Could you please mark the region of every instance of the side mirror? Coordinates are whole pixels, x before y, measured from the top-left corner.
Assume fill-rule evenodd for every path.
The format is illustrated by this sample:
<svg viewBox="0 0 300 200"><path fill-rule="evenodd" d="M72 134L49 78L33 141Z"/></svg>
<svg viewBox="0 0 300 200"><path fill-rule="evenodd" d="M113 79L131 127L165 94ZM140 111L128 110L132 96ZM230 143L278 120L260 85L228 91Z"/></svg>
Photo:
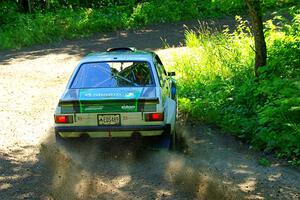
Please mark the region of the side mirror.
<svg viewBox="0 0 300 200"><path fill-rule="evenodd" d="M170 76L175 76L177 74L174 72L168 72L167 75Z"/></svg>

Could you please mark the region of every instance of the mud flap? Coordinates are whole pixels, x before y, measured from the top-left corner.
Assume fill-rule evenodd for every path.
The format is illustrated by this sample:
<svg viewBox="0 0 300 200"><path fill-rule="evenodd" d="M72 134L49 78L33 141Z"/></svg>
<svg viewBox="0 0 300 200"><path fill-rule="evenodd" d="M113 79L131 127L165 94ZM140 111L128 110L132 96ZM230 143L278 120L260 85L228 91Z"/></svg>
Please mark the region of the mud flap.
<svg viewBox="0 0 300 200"><path fill-rule="evenodd" d="M171 132L175 131L176 117L176 106L177 106L175 101L169 98L167 98L166 103L167 106L164 108L166 113L166 123L169 124L170 124L171 128Z"/></svg>
<svg viewBox="0 0 300 200"><path fill-rule="evenodd" d="M162 135L158 137L155 143L153 144L152 148L157 149L162 149L175 150L176 146L176 138L175 131L172 135L170 129L171 127L169 126Z"/></svg>
<svg viewBox="0 0 300 200"><path fill-rule="evenodd" d="M169 149L171 144L171 136L169 135L165 135L161 137L159 146L161 147L159 148Z"/></svg>

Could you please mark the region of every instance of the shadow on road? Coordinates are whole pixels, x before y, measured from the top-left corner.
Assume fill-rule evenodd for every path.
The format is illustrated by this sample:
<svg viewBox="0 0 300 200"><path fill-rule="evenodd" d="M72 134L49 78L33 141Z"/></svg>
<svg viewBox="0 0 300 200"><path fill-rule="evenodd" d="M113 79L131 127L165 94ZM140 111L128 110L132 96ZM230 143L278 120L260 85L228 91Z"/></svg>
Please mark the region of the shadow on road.
<svg viewBox="0 0 300 200"><path fill-rule="evenodd" d="M29 146L19 146L18 149L11 150L10 154L0 152L0 195L1 199L43 199L46 195L45 191L49 190L48 189L48 185L50 180L48 176L43 176L47 168L44 162L40 160L36 161L31 160L34 155L25 155L22 153L28 149L35 147ZM17 159L13 156L17 154L22 157Z"/></svg>
<svg viewBox="0 0 300 200"><path fill-rule="evenodd" d="M7 65L14 59L18 59L25 60L38 58L38 57L51 54L67 54L71 56L79 56L81 57L91 52L104 51L108 48L114 47L131 46L141 49L152 50L164 48L167 43L170 46L182 46L184 43L184 32L187 28L191 29L195 29L199 28L199 25L210 27L215 30L222 30L226 24L233 29L235 22L233 17L220 20L192 21L180 22L147 26L147 27L140 30L125 31L103 34L96 34L88 38L72 40L67 40L49 45L42 45L29 48L25 48L21 50L13 50L0 52L0 64Z"/></svg>

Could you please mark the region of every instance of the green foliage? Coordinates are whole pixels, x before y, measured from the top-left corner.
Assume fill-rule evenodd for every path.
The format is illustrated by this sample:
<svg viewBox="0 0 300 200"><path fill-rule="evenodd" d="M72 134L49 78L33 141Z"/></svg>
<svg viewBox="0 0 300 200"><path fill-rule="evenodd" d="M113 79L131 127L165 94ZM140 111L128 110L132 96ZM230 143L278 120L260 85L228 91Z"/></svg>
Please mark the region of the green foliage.
<svg viewBox="0 0 300 200"><path fill-rule="evenodd" d="M122 28L124 28L124 19L126 16L126 9L124 12L123 8L116 8L112 10L106 9L97 10L90 8L82 8L74 10L70 8L70 9L59 10L57 13L43 13L37 12L32 15L20 13L15 24L9 24L5 25L0 28L0 48L4 49L7 48L19 48L23 46L28 46L34 44L46 43L67 38L75 38L87 36L94 32L111 31Z"/></svg>
<svg viewBox="0 0 300 200"><path fill-rule="evenodd" d="M8 24L12 24L16 22L17 16L14 15L18 12L18 8L17 6L14 2L8 1L2 1L4 2L0 3L1 8L0 11L0 20L1 24L0 27Z"/></svg>
<svg viewBox="0 0 300 200"><path fill-rule="evenodd" d="M239 13L241 13L244 8L245 11L246 7L245 2L244 0L233 0L229 1L219 0L213 0L215 1L211 1L211 8L212 10L226 14Z"/></svg>
<svg viewBox="0 0 300 200"><path fill-rule="evenodd" d="M299 162L300 156L300 65L300 55L299 14L296 13L292 24L280 28L275 26L271 21L267 22L266 40L268 44L268 65L260 68L260 76L258 80L254 75L254 53L252 48L253 44L251 34L246 23L237 16L239 26L234 33L223 32L222 34L210 31L202 25L198 32L186 31L186 47L181 55L174 55L175 63L171 68L175 69L178 75L179 97L184 98L179 101L180 109L199 119L214 123L244 140L249 142L256 148L268 152L274 152L280 157L290 158L293 164Z"/></svg>
<svg viewBox="0 0 300 200"><path fill-rule="evenodd" d="M133 10L133 12L129 18L128 22L128 26L130 27L137 26L143 26L147 24L159 22L176 21L187 18L191 19L192 17L197 15L197 13L191 13L196 9L192 9L186 13L183 13L185 9L184 6L187 5L192 5L188 3L187 4L183 3L183 4L180 2L176 0L160 0L162 1L155 0L157 1L148 2L144 2L142 3L137 5Z"/></svg>
<svg viewBox="0 0 300 200"><path fill-rule="evenodd" d="M253 141L259 148L263 148L267 151L278 151L278 156L283 157L295 158L300 156L300 123L300 92L300 68L299 70L300 62L300 39L299 34L295 34L299 28L298 21L300 14L296 14L292 25L286 27L286 32L277 32L269 36L270 40L270 44L268 45L269 53L268 65L260 69L262 79L255 93L264 101L257 107L257 111L259 122L259 126L255 137Z"/></svg>
<svg viewBox="0 0 300 200"><path fill-rule="evenodd" d="M187 20L199 18L221 17L225 15L240 14L246 11L244 0L152 0L142 0L144 1L128 0L124 1L118 0L48 0L48 4L42 4L41 1L32 1L32 13L25 13L18 1L4 0L0 2L0 49L20 48L26 46L37 44L47 43L63 39L84 37L96 32L106 32L121 29L127 29L139 27L154 23L170 22L182 20ZM284 0L280 1L274 0L264 0L266 8L285 5L294 0Z"/></svg>
<svg viewBox="0 0 300 200"><path fill-rule="evenodd" d="M298 0L261 0L261 1L263 8L268 9L266 8L270 8L279 7L285 5L294 5L296 4Z"/></svg>
<svg viewBox="0 0 300 200"><path fill-rule="evenodd" d="M169 1L165 0L161 1L156 0L142 3L135 5L133 1L112 1L108 0L104 1L89 1L89 4L83 7L79 6L81 1L61 1L51 1L51 6L47 12L42 12L36 9L32 14L19 12L15 3L11 2L0 3L3 7L0 11L0 19L4 18L5 23L0 24L0 49L19 48L36 44L46 43L67 38L75 38L87 36L95 32L106 32L115 30L132 28L146 25L151 23L172 21L176 21L184 19L191 19L198 15L197 9L192 9L196 4L192 1L187 1L184 3L174 0Z"/></svg>

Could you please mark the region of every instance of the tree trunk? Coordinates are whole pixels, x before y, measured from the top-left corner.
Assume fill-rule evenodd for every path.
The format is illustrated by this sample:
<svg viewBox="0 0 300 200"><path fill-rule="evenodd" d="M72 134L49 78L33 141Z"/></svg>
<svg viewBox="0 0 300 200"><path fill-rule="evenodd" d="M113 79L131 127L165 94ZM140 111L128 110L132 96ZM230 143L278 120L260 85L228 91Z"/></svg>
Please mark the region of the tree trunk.
<svg viewBox="0 0 300 200"><path fill-rule="evenodd" d="M249 9L250 15L252 22L252 29L254 37L255 43L255 73L256 77L260 76L258 71L259 67L264 66L266 65L267 53L266 44L264 35L263 30L262 15L261 11L260 2L259 0L245 0L247 5Z"/></svg>
<svg viewBox="0 0 300 200"><path fill-rule="evenodd" d="M30 0L20 0L20 2L21 10L27 13L29 12L30 14L32 10L31 9L31 4Z"/></svg>
<svg viewBox="0 0 300 200"><path fill-rule="evenodd" d="M43 10L49 9L49 0L39 0L39 7Z"/></svg>
<svg viewBox="0 0 300 200"><path fill-rule="evenodd" d="M29 13L32 13L32 1L30 0L28 0L28 7Z"/></svg>

